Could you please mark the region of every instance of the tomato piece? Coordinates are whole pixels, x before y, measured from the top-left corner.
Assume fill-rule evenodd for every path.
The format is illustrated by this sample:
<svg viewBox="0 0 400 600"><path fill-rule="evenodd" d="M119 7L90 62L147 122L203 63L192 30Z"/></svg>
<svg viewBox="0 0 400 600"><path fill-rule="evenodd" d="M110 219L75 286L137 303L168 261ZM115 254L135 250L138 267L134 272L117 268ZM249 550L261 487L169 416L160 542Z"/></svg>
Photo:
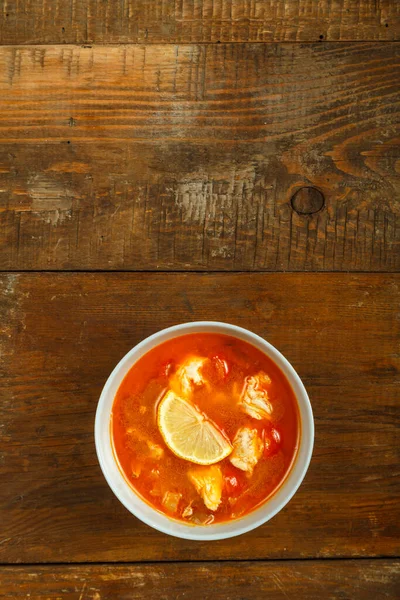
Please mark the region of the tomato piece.
<svg viewBox="0 0 400 600"><path fill-rule="evenodd" d="M273 427L269 430L263 429L262 434L262 439L264 443L264 457L268 457L274 454L278 451L281 444L281 436L278 430Z"/></svg>
<svg viewBox="0 0 400 600"><path fill-rule="evenodd" d="M241 472L233 466L227 465L224 469L223 473L226 491L229 496L236 496L240 494L246 484L243 480L243 472Z"/></svg>
<svg viewBox="0 0 400 600"><path fill-rule="evenodd" d="M172 371L174 366L174 362L171 360L165 361L167 362L162 363L160 371L161 371L161 376L165 377L169 377Z"/></svg>
<svg viewBox="0 0 400 600"><path fill-rule="evenodd" d="M225 486L228 494L230 495L236 493L238 490L238 482L236 477L234 476L227 476L229 477L225 477Z"/></svg>
<svg viewBox="0 0 400 600"><path fill-rule="evenodd" d="M226 360L226 359L219 355L214 355L216 356L213 356L211 360L212 360L215 367L220 378L225 379L229 373L229 366Z"/></svg>

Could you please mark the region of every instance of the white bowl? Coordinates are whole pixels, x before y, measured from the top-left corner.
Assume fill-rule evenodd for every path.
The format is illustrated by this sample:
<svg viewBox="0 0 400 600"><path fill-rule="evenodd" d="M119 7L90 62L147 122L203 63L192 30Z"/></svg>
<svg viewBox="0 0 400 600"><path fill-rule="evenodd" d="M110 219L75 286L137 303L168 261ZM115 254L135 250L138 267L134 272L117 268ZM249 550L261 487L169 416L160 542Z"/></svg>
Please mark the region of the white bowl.
<svg viewBox="0 0 400 600"><path fill-rule="evenodd" d="M142 341L126 354L114 369L102 390L97 409L95 423L95 443L99 462L105 478L115 495L130 512L145 523L160 531L173 536L195 540L217 540L236 536L252 530L272 518L288 503L300 485L307 471L312 454L314 437L314 423L311 405L305 387L293 367L276 348L259 336L243 328L221 322L206 321L181 324L159 331ZM293 465L283 484L274 495L258 508L239 519L224 523L206 526L196 526L182 523L170 518L154 509L138 496L123 476L115 460L111 442L110 421L113 401L120 384L134 363L150 350L159 344L178 336L200 332L218 333L229 335L248 342L260 350L274 361L285 375L295 394L299 409L301 424L301 433L298 451Z"/></svg>

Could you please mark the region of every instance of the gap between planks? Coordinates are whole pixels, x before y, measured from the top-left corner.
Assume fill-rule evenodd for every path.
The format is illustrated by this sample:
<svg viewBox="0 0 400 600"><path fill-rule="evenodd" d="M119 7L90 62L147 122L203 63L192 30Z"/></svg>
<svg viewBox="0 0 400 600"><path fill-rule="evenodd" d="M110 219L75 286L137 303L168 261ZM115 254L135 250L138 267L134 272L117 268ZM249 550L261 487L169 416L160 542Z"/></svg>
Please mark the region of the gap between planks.
<svg viewBox="0 0 400 600"><path fill-rule="evenodd" d="M158 560L124 561L101 561L57 562L53 561L49 562L28 562L10 563L0 562L0 567L14 568L56 567L63 567L86 566L90 567L115 566L134 566L153 565L198 564L211 565L217 563L277 563L336 563L345 562L358 563L370 561L379 562L391 561L394 562L400 559L400 555L362 556L355 557L350 556L324 557L283 557L279 558L275 557L267 558L232 558L200 559Z"/></svg>
<svg viewBox="0 0 400 600"><path fill-rule="evenodd" d="M127 41L121 42L96 42L85 44L86 43L60 42L40 42L18 43L1 43L0 48L27 48L55 46L85 48L89 49L97 47L112 47L127 46L132 47L136 46L140 47L147 46L194 46L241 45L262 45L266 46L281 45L297 45L302 46L320 44L357 44L373 43L374 44L391 44L400 42L400 37L389 40L360 39L354 40L350 39L344 40L327 39L321 40L317 37L313 40L308 40L304 41L298 40L286 40L282 41L272 40L266 41L258 40L254 41L250 40L236 41L198 41L190 42L172 41L150 42L141 41L131 42Z"/></svg>
<svg viewBox="0 0 400 600"><path fill-rule="evenodd" d="M107 270L103 269L48 269L20 269L14 270L0 269L0 274L10 275L14 274L18 275L31 274L83 274L172 274L189 275L193 274L212 275L229 275L233 274L240 275L247 275L251 274L258 275L281 275L285 274L322 275L336 274L347 275L366 275L371 274L393 276L398 273L389 271L370 270L366 271L360 270L352 271L334 270L324 271L310 270L306 271L294 270L273 271L267 270L262 271L256 270L203 270L199 269L195 270L180 270L175 268L170 270L162 269L111 269Z"/></svg>

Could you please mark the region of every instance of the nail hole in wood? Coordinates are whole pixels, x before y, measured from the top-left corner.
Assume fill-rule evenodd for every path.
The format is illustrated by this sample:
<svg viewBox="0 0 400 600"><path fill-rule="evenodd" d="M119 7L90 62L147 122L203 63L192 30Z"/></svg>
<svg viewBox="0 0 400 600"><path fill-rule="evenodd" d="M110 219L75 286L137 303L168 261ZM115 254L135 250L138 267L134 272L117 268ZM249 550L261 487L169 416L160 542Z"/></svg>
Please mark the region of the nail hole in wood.
<svg viewBox="0 0 400 600"><path fill-rule="evenodd" d="M302 215L312 215L322 210L325 204L325 198L321 191L313 187L307 187L309 186L298 189L291 199L291 205L294 211Z"/></svg>

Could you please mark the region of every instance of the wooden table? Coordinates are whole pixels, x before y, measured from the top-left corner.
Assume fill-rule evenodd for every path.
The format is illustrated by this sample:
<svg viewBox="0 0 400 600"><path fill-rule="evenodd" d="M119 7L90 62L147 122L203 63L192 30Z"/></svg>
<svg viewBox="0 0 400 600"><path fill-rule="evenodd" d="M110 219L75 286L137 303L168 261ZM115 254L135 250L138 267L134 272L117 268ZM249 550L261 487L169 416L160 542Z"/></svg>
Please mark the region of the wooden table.
<svg viewBox="0 0 400 600"><path fill-rule="evenodd" d="M400 358L400 2L394 0L4 0L0 2L0 309L1 390L0 411L0 598L134 599L400 599L400 471L399 460ZM167 537L136 520L116 500L100 472L94 448L93 423L99 393L114 364L138 341L165 326L197 319L223 320L247 327L274 343L296 367L310 394L316 422L316 449L306 480L290 504L269 523L235 540L199 543Z"/></svg>

